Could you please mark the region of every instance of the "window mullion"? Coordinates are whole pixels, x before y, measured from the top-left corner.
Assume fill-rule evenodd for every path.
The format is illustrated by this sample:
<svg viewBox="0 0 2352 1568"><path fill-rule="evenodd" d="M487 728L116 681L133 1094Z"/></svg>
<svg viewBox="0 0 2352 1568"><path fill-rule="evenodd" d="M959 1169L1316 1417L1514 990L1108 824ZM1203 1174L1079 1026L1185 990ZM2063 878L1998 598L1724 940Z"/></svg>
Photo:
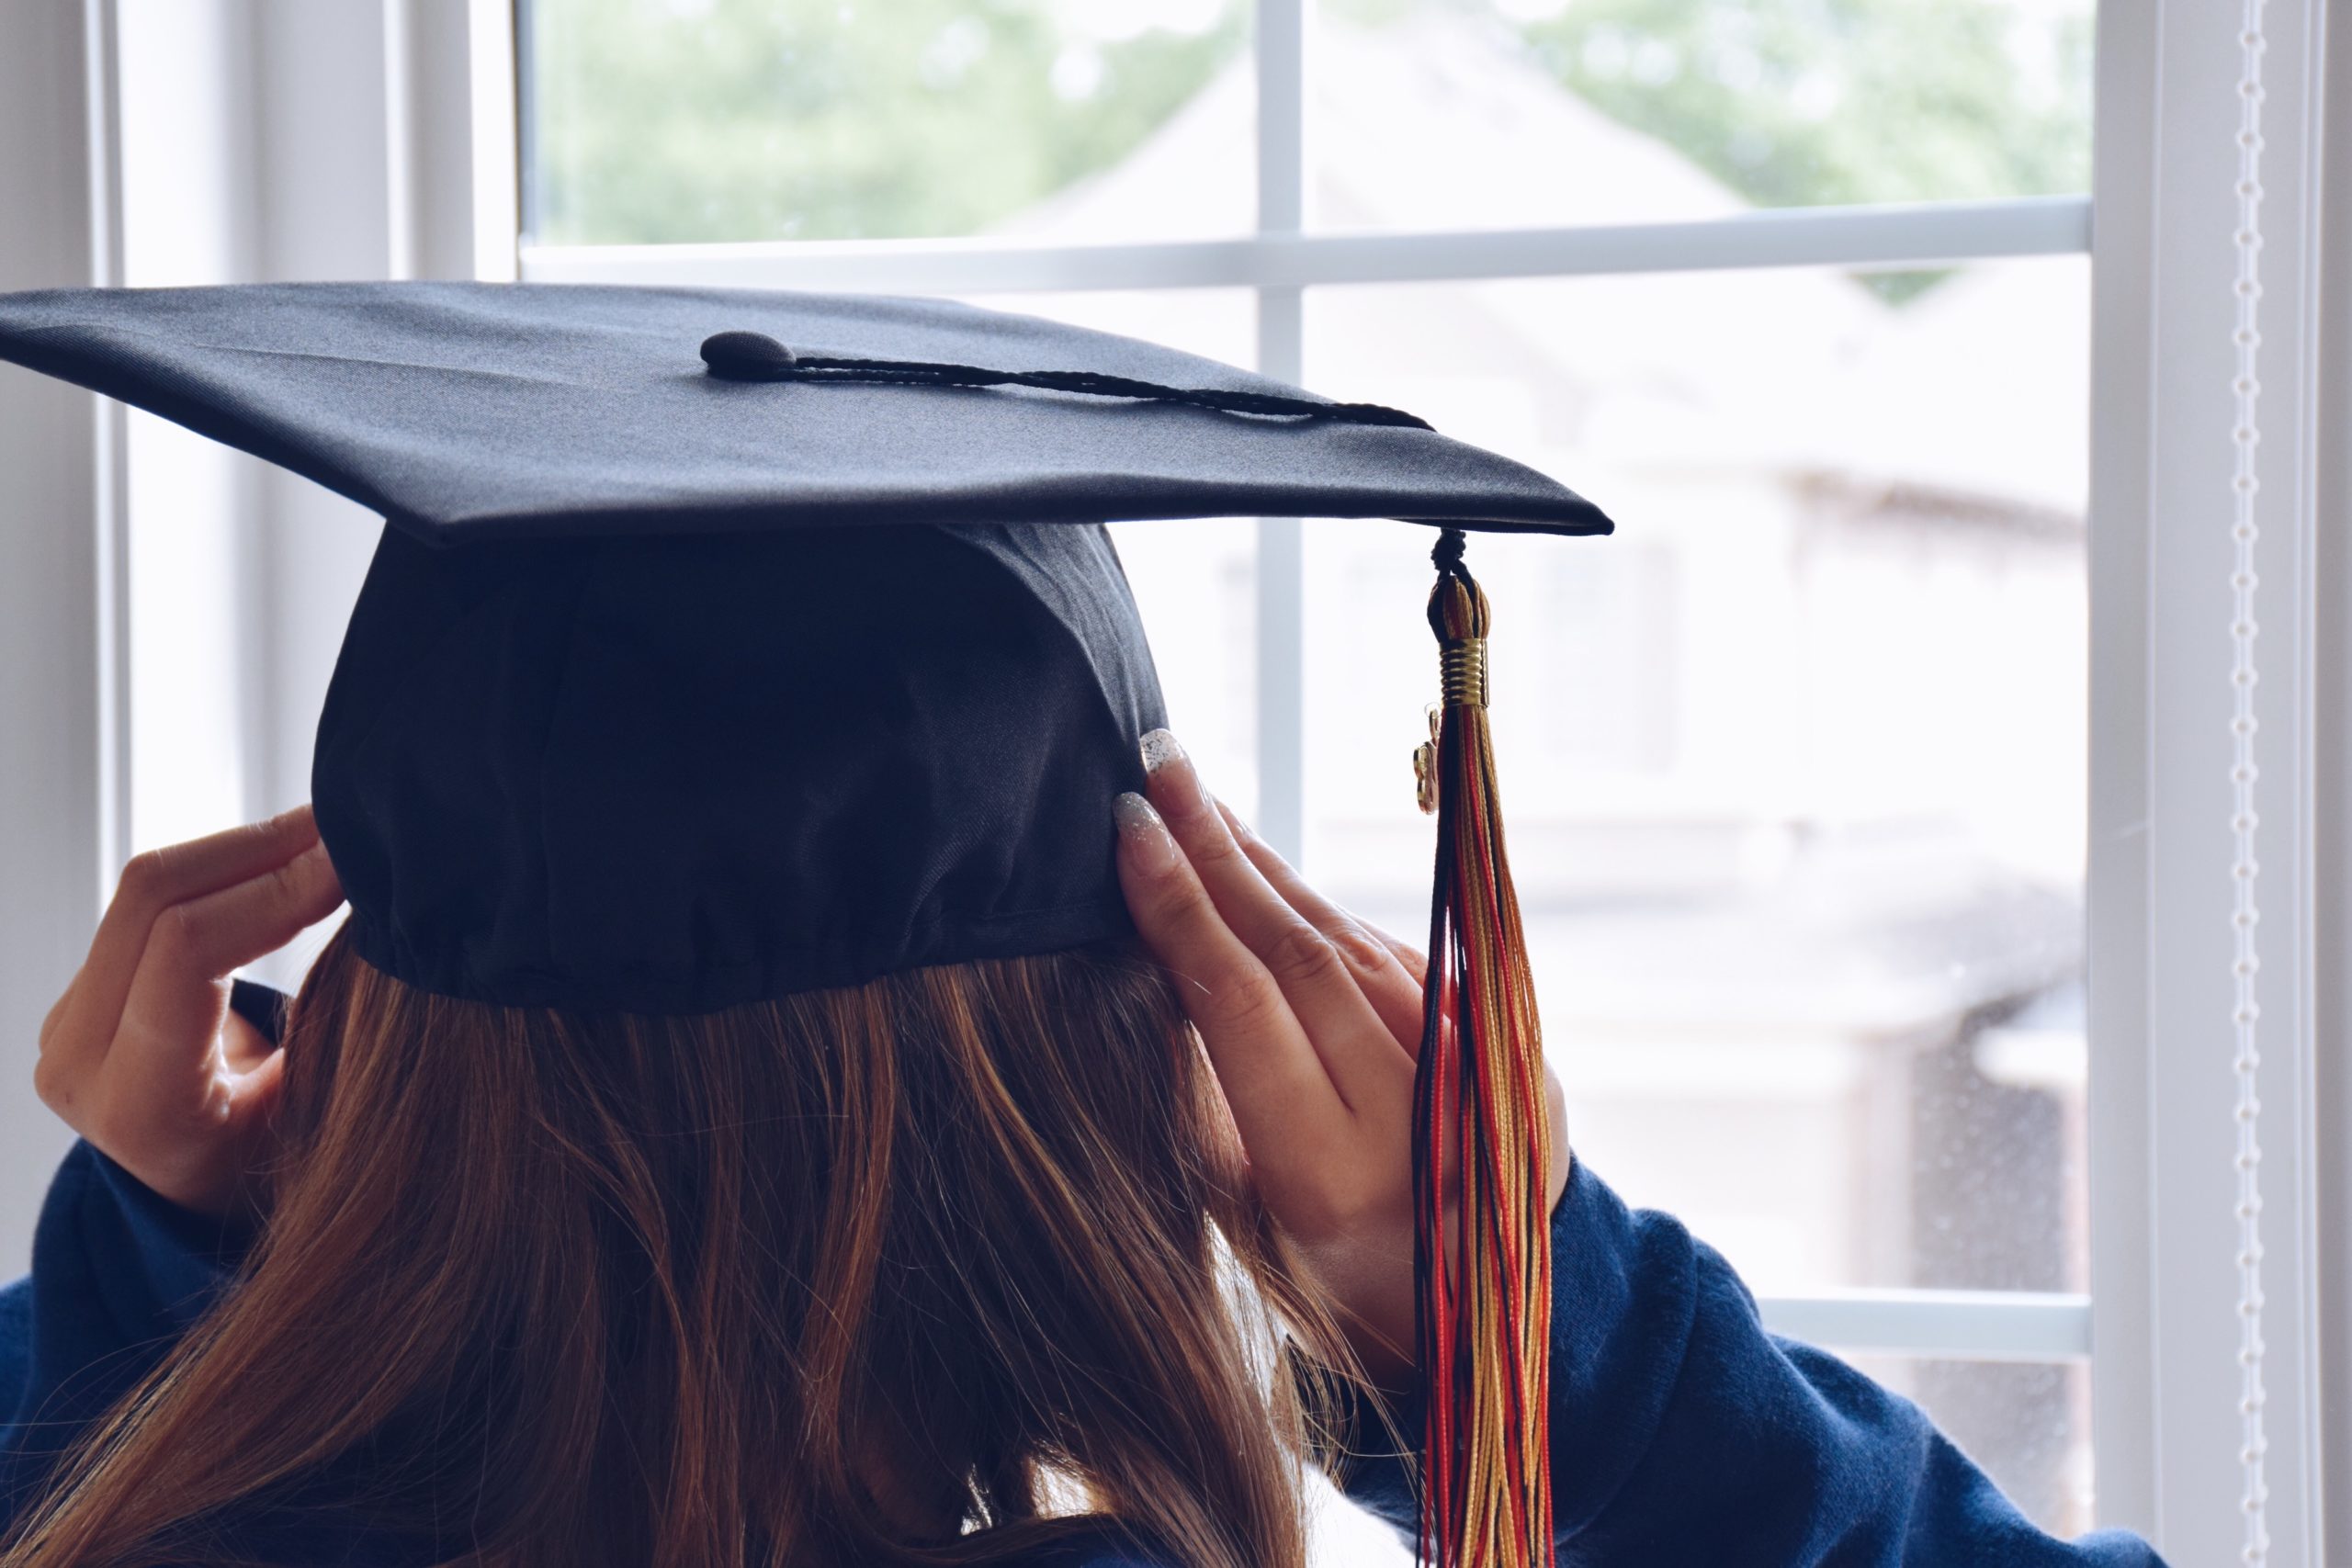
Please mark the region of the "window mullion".
<svg viewBox="0 0 2352 1568"><path fill-rule="evenodd" d="M1042 243L1021 236L524 246L523 275L533 281L675 284L948 293L1297 287L1831 267L1856 271L1935 268L1967 262L2086 253L2091 243L2091 204L2086 197L2060 197L1769 209L1714 218L1525 229L1317 231L1268 227L1253 233L1206 238Z"/></svg>
<svg viewBox="0 0 2352 1568"><path fill-rule="evenodd" d="M1803 1295L1763 1295L1756 1304L1769 1330L1841 1352L1903 1356L1916 1359L2056 1363L2082 1360L2091 1350L2091 1304L2086 1295L2065 1293L1920 1289L1862 1289Z"/></svg>
<svg viewBox="0 0 2352 1568"><path fill-rule="evenodd" d="M1260 518L1256 525L1256 733L1259 786L1256 828L1279 852L1295 863L1303 858L1305 819L1304 554L1301 523L1295 518ZM1304 226L1306 197L1306 53L1309 0L1258 0L1256 41L1258 229L1261 235L1298 233ZM1304 376L1303 290L1295 286L1267 286L1257 290L1257 362L1261 373L1295 382Z"/></svg>

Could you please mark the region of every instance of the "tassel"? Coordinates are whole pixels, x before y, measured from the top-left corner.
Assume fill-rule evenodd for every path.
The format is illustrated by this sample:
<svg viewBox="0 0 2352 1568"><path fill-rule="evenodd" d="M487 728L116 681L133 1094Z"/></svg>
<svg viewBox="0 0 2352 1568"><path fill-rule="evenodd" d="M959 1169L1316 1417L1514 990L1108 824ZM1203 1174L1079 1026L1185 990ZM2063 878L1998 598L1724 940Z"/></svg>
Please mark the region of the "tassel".
<svg viewBox="0 0 2352 1568"><path fill-rule="evenodd" d="M1431 711L1431 739L1416 756L1423 809L1438 816L1424 1028L1416 1077L1414 1162L1418 1349L1427 1385L1419 1562L1433 1568L1548 1568L1553 1560L1547 1432L1551 1264L1546 1192L1550 1144L1539 1023L1504 840L1487 703L1487 599L1463 564L1464 535L1444 529L1432 557L1439 571L1428 615L1440 644L1442 705ZM1449 1186L1459 1208L1449 1237Z"/></svg>

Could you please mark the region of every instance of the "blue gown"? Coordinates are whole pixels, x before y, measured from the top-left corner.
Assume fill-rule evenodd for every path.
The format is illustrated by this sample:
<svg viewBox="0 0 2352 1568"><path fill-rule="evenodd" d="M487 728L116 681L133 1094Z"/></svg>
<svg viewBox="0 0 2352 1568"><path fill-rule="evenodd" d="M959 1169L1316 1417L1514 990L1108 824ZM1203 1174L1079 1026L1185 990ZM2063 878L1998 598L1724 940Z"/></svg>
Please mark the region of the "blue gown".
<svg viewBox="0 0 2352 1568"><path fill-rule="evenodd" d="M1746 1287L1723 1258L1665 1213L1632 1211L1577 1160L1552 1225L1555 1283L1551 1456L1559 1565L1736 1568L2161 1568L2154 1551L2133 1536L2106 1531L2065 1544L2036 1529L1917 1407L1826 1353L1767 1333ZM70 1152L45 1198L29 1276L0 1289L0 1524L33 1496L56 1453L166 1352L235 1269L243 1238L166 1203L85 1142ZM309 1513L298 1528L270 1517L222 1523L258 1561L399 1568L435 1561L428 1549ZM1399 1455L1353 1457L1340 1478L1345 1493L1410 1539L1414 1514L1408 1472ZM1057 1549L1050 1568L1180 1568L1105 1541ZM275 994L240 981L235 1005L266 1028Z"/></svg>

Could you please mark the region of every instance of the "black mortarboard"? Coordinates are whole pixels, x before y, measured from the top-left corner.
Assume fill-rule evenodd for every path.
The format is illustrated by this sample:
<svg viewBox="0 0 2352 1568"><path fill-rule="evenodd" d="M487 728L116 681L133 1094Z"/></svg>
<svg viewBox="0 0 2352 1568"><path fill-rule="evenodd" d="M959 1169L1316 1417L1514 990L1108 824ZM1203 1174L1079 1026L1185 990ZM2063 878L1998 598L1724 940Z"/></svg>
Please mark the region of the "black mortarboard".
<svg viewBox="0 0 2352 1568"><path fill-rule="evenodd" d="M328 285L38 292L0 298L0 356L99 390L305 475L390 520L351 622L318 733L312 784L319 825L349 895L353 942L378 967L426 989L484 1001L691 1012L927 964L1065 948L1126 930L1113 866L1109 801L1140 781L1136 738L1163 719L1150 656L1102 521L1237 514L1390 515L1482 527L1605 533L1606 519L1558 482L1382 411L1348 411L1221 364L1106 333L943 301L740 291L439 284ZM1105 390L970 385L972 369L1054 373ZM1194 402L1117 394L1148 388L1214 394Z"/></svg>

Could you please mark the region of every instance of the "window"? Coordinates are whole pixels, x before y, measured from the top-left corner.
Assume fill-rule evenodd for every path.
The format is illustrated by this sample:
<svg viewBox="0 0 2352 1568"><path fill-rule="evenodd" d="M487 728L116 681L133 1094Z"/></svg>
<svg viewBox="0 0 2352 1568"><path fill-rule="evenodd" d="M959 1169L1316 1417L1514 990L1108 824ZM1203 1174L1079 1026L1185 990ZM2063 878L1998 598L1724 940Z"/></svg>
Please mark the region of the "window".
<svg viewBox="0 0 2352 1568"><path fill-rule="evenodd" d="M825 281L888 257L894 287L934 289L1087 321L1298 377L1327 395L1393 402L1584 487L1623 523L1608 543L1478 538L1472 558L1496 590L1497 718L1531 945L1578 1149L1632 1200L1673 1209L1727 1252L1791 1327L1826 1328L1926 1404L2052 1529L2091 1523L2083 979L2090 48L2088 4L1798 5L1333 0L1320 7L1178 0L1108 11L1035 1L883 7L532 0L525 6L526 276ZM1426 540L1378 524L1119 525L1150 619L1175 716L1210 773L1335 896L1402 932L1424 925L1428 836L1405 770L1428 683ZM1976 244L1965 265L1943 266L1947 209L1866 204L1963 201Z"/></svg>

